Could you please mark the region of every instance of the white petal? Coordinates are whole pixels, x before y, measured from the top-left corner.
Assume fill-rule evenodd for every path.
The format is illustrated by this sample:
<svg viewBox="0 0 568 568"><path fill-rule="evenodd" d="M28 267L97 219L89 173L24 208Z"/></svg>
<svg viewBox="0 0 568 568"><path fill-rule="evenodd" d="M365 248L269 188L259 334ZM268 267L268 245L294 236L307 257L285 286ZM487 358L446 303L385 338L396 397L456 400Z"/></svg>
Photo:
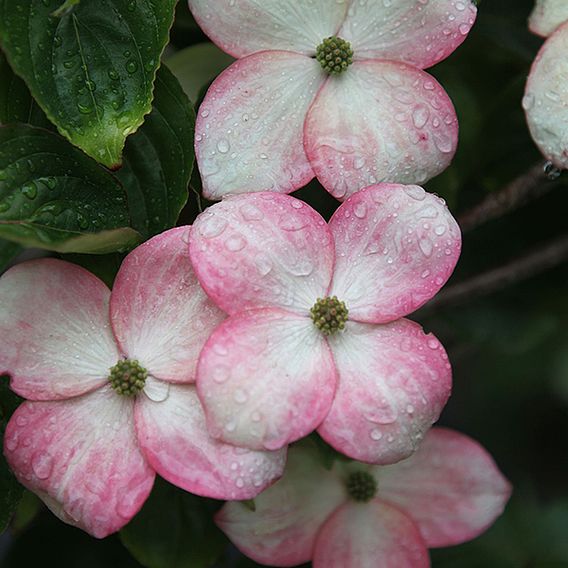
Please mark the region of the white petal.
<svg viewBox="0 0 568 568"><path fill-rule="evenodd" d="M209 89L198 114L196 126L196 153L206 198L217 200L225 194L265 191L288 193L304 185L313 178L313 172L303 149L303 127L307 111L317 91L327 76L315 60L295 53L270 51L256 54L236 62L220 75Z"/></svg>
<svg viewBox="0 0 568 568"><path fill-rule="evenodd" d="M336 33L345 17L348 5L348 0L312 0L305 2L274 0L189 0L189 7L200 26L215 43L225 51L236 57L242 57L262 50L287 50L312 55L323 39Z"/></svg>

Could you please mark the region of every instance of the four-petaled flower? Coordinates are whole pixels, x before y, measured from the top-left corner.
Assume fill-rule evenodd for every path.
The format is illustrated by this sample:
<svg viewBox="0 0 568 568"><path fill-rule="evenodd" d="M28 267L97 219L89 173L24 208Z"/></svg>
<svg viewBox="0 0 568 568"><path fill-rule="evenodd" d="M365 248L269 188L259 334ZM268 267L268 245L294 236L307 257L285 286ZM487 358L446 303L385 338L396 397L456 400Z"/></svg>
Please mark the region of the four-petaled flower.
<svg viewBox="0 0 568 568"><path fill-rule="evenodd" d="M450 99L434 78L422 70L445 59L463 42L475 20L476 9L471 0L393 0L312 0L306 3L295 0L188 0L197 22L218 46L239 59L213 82L200 108L196 128L196 153L206 197L217 200L226 194L260 191L290 192L306 184L315 176L339 200L362 188L378 182L422 183L446 169L456 151L458 122Z"/></svg>
<svg viewBox="0 0 568 568"><path fill-rule="evenodd" d="M190 257L201 285L218 306L230 315L213 333L202 350L197 369L197 387L212 435L227 442L255 449L275 450L308 434L316 428L327 442L352 458L375 463L391 463L411 455L444 406L451 390L451 369L444 349L434 336L425 334L418 324L402 318L433 297L451 275L460 253L461 239L459 228L442 200L417 186L378 184L356 193L339 207L328 225L310 206L290 196L267 192L229 197L207 209L196 221L190 237Z"/></svg>
<svg viewBox="0 0 568 568"><path fill-rule="evenodd" d="M492 459L478 443L452 430L434 428L426 436L417 452L406 460L392 466L370 466L355 462L335 462L332 470L325 469L318 459L317 450L304 442L290 449L287 467L283 478L254 500L255 506L252 511L241 503L227 503L216 516L217 523L239 549L257 562L273 566L292 566L312 560L314 568L341 568L367 566L379 566L393 568L422 568L430 566L427 548L455 545L474 538L487 529L502 512L511 492L510 485L500 472Z"/></svg>
<svg viewBox="0 0 568 568"><path fill-rule="evenodd" d="M64 261L45 259L18 264L0 278L0 371L11 376L11 389L27 399L13 414L5 432L4 451L8 462L21 483L41 497L56 515L99 538L120 529L137 513L150 492L156 472L173 483L195 494L222 499L246 499L255 495L282 474L286 453L259 453L219 443L208 436L202 410L193 383L198 352L214 327L226 316L202 292L189 263L187 249L190 227L183 227L161 234L135 249L123 262L111 293L101 281L82 268Z"/></svg>
<svg viewBox="0 0 568 568"><path fill-rule="evenodd" d="M568 169L568 2L539 2L531 15L530 24L531 30L540 35L549 36L539 52L532 66L526 87L523 103L531 135L544 156L557 168L561 170Z"/></svg>

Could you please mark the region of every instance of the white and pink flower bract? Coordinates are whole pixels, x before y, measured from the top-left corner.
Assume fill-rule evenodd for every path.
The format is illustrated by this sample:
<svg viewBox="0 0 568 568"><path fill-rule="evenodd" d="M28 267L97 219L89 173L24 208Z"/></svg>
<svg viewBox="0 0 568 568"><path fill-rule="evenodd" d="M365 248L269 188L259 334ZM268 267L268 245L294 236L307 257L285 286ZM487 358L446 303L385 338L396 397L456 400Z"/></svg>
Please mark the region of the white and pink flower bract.
<svg viewBox="0 0 568 568"><path fill-rule="evenodd" d="M326 470L318 459L317 451L304 442L290 449L286 471L282 479L255 499L255 511L251 510L240 503L227 503L216 516L217 523L239 549L255 561L272 566L292 566L312 560L314 568L348 568L378 566L385 568L422 568L430 566L427 548L456 545L474 538L486 530L502 512L511 492L511 487L487 452L475 441L452 430L433 428L426 436L417 452L406 460L392 466L368 466L355 462L348 463L336 461L332 470Z"/></svg>
<svg viewBox="0 0 568 568"><path fill-rule="evenodd" d="M475 20L476 10L471 0L313 0L305 3L294 0L189 0L189 6L199 24L217 45L238 59L212 84L199 110L196 128L196 153L206 197L216 200L227 194L261 191L292 192L316 177L337 199L344 199L360 188L379 182L423 183L448 167L457 146L458 126L454 108L444 89L424 70L446 58L463 42ZM340 76L329 76L315 58L317 48L326 38L336 36L352 44L353 62Z"/></svg>
<svg viewBox="0 0 568 568"><path fill-rule="evenodd" d="M222 499L244 499L252 497L282 474L286 453L259 453L222 444L208 437L203 413L193 384L198 352L214 327L226 316L202 292L189 263L187 249L190 227L181 227L155 237L129 254L120 268L112 293L101 281L81 267L49 258L16 265L0 278L0 371L11 375L11 389L28 400L17 409L7 426L4 442L5 457L21 483L41 497L57 516L99 538L118 530L134 516L150 493L156 472L169 481L195 494ZM137 361L149 371L143 390L135 396L120 395L109 383L109 371L124 357Z"/></svg>
<svg viewBox="0 0 568 568"><path fill-rule="evenodd" d="M207 209L196 221L190 240L190 254L198 279L211 298L230 315L213 333L201 352L197 372L197 386L211 434L227 442L255 449L277 449L312 432L315 428L336 449L356 459L376 463L391 463L410 456L445 404L451 390L451 370L444 349L436 338L423 332L420 326L403 318L434 296L452 273L460 253L461 239L459 228L443 202L417 186L381 184L359 191L339 207L328 225L310 206L290 196L267 192L229 197ZM326 337L312 320L310 310L320 298L334 298L344 302L349 312L345 330Z"/></svg>
<svg viewBox="0 0 568 568"><path fill-rule="evenodd" d="M565 0L536 0L535 6L529 18L529 28L534 33L546 37L550 35L564 22L568 21L568 2Z"/></svg>
<svg viewBox="0 0 568 568"><path fill-rule="evenodd" d="M563 170L568 169L568 6L568 2L562 2L562 7L553 3L537 6L535 14L542 14L542 19L534 16L532 29L544 34L551 33L539 52L532 66L526 87L523 103L531 135L542 153L556 168ZM536 28L534 22L541 22Z"/></svg>

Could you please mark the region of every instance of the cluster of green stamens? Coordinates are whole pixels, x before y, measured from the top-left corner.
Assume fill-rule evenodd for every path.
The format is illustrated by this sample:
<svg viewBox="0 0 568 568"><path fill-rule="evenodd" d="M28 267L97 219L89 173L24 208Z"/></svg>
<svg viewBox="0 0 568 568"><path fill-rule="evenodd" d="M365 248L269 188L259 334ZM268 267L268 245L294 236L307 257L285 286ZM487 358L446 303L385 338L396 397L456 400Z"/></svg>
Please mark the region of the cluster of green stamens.
<svg viewBox="0 0 568 568"><path fill-rule="evenodd" d="M115 366L110 369L110 373L108 378L112 387L118 394L128 396L133 396L139 393L144 387L148 373L146 369L139 364L136 360L125 359L118 362Z"/></svg>
<svg viewBox="0 0 568 568"><path fill-rule="evenodd" d="M369 501L376 495L378 486L376 480L370 473L363 471L358 471L350 474L346 482L347 490L350 497L355 501L364 503Z"/></svg>
<svg viewBox="0 0 568 568"><path fill-rule="evenodd" d="M353 62L353 57L354 53L349 42L338 37L334 36L325 39L316 49L316 58L324 70L331 75L338 75L347 69Z"/></svg>
<svg viewBox="0 0 568 568"><path fill-rule="evenodd" d="M345 324L348 319L348 310L344 302L338 300L336 296L331 297L318 298L316 302L310 311L312 320L317 328L325 335L331 335L345 328Z"/></svg>

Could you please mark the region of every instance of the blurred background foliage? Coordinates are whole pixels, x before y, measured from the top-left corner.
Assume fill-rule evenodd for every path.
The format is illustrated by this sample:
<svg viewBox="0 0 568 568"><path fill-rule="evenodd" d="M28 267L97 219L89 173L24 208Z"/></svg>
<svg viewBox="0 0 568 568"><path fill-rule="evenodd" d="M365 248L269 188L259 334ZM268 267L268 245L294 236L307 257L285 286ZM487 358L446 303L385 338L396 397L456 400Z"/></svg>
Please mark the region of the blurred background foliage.
<svg viewBox="0 0 568 568"><path fill-rule="evenodd" d="M439 423L458 429L483 443L516 489L505 513L489 531L471 543L431 552L433 568L568 568L568 265L556 261L522 279L513 266L505 271L507 277L482 292L474 288L448 301L444 297L412 316L437 335L448 349L454 370L454 393ZM526 24L533 0L485 0L480 4L478 20L467 41L447 60L431 70L448 91L455 104L461 125L460 146L452 167L428 184L427 189L444 197L457 218L543 161L529 135L521 105L525 80L542 40L530 34ZM0 538L0 566L7 568L20 568L40 564L62 568L126 568L140 566L124 545L149 568L190 568L204 566L243 568L256 566L238 554L206 519L221 504L194 498L160 481L141 514L119 535L99 541L63 524L45 510L34 496L26 492L8 530ZM464 233L463 255L448 288L526 256L543 257L552 242L566 236L568 204L568 172L551 182L542 172L532 185L547 188L541 197ZM211 45L197 45L207 41L181 1L165 57L190 97L198 103L211 79L231 61ZM328 217L338 204L314 181L296 194ZM81 258L78 254L70 259L85 263L109 282L120 261L119 256ZM199 198L199 175L194 172L189 202L180 222L190 222L205 204Z"/></svg>

